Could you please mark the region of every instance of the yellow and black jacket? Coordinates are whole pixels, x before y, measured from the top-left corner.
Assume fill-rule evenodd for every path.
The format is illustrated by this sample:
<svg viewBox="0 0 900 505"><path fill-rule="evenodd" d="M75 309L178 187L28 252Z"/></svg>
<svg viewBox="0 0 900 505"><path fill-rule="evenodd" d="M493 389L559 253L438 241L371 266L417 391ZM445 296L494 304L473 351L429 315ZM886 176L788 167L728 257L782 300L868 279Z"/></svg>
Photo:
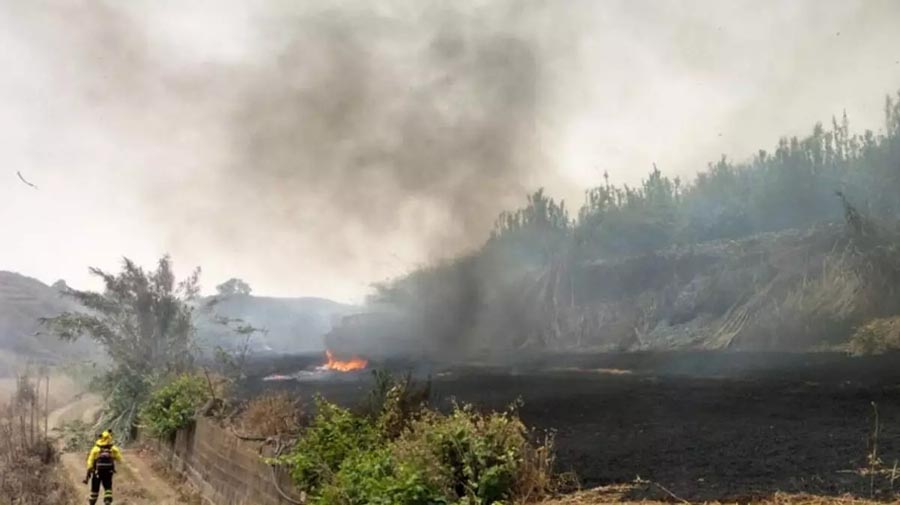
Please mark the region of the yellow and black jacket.
<svg viewBox="0 0 900 505"><path fill-rule="evenodd" d="M112 435L109 431L104 431L97 440L90 452L87 459L86 465L88 471L114 471L114 463L122 460L121 450L113 444ZM113 461L106 462L107 457ZM113 465L107 468L108 463Z"/></svg>

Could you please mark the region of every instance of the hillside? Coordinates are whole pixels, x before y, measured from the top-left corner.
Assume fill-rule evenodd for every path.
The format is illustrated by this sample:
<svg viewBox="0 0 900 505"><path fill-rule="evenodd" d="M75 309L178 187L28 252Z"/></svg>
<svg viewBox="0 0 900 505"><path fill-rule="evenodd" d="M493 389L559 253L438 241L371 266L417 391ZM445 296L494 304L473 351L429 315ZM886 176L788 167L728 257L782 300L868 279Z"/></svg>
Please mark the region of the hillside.
<svg viewBox="0 0 900 505"><path fill-rule="evenodd" d="M8 355L13 354L33 358L58 358L64 356L76 356L86 354L90 347L87 343L65 344L48 335L35 335L40 331L38 318L53 316L75 307L61 296L58 290L37 280L14 272L0 271L0 351L4 351Z"/></svg>
<svg viewBox="0 0 900 505"><path fill-rule="evenodd" d="M900 95L886 98L884 130L851 135L847 118L833 118L829 129L817 123L806 138L782 138L772 151L760 150L751 160L735 163L723 157L686 183L655 168L639 186L617 186L608 180L585 191L585 201L572 218L567 207L539 190L527 196L526 206L499 214L491 238L469 255L422 268L378 286L373 302L390 309L342 328L329 337L342 352L413 353L460 359L490 356L500 359L534 352L585 350L701 349L805 351L845 346L859 327L893 328L900 315L896 285L900 285L900 176Z"/></svg>
<svg viewBox="0 0 900 505"><path fill-rule="evenodd" d="M320 351L324 349L323 337L331 328L334 320L353 311L354 307L319 298L282 298L235 295L223 299L215 305L213 314L197 311L197 340L202 349L211 349L218 345L226 347L239 344L237 337L225 327L212 321L212 315L241 319L254 326L267 330L265 334L254 336L250 346L256 351L293 352ZM61 342L52 336L40 333L39 318L53 316L65 311L78 310L77 306L60 295L59 290L36 279L12 272L0 271L0 376L16 358L57 360L66 357L89 357L94 349L92 343L84 339L70 344Z"/></svg>
<svg viewBox="0 0 900 505"><path fill-rule="evenodd" d="M508 347L527 349L628 351L639 350L709 349L768 351L807 351L844 345L858 324L877 313L863 288L869 281L858 267L861 261L852 239L842 224L816 226L810 229L765 233L738 240L719 240L616 260L576 263L561 261L522 281L513 303L527 309L529 326L518 332L506 332L504 341ZM498 320L500 314L484 314L484 320Z"/></svg>
<svg viewBox="0 0 900 505"><path fill-rule="evenodd" d="M485 285L478 280L492 274L461 276L461 283L441 282L440 298L444 304L443 311L426 305L396 313L382 312L366 318L353 318L329 335L330 345L340 351L374 356L391 353L502 359L539 352L615 351L713 349L765 351L804 351L839 347L846 343L856 326L871 317L881 315L863 288L869 281L858 266L865 261L843 223L803 229L764 233L737 240L719 240L616 259L578 262L570 256L558 256L546 265L511 276ZM491 271L495 264L484 257L448 267L455 271ZM475 303L465 297L476 292Z"/></svg>
<svg viewBox="0 0 900 505"><path fill-rule="evenodd" d="M252 338L251 347L258 351L264 350L278 352L316 352L324 350L323 336L330 331L335 321L344 315L353 312L357 308L326 299L309 297L290 298L261 297L249 295L234 295L223 298L214 306L212 315L235 319L240 319L253 326L265 330L265 334L257 334ZM201 314L198 318L198 340L201 346L208 349L220 345L226 347L237 344L239 339L235 334L220 324L215 323L210 316Z"/></svg>

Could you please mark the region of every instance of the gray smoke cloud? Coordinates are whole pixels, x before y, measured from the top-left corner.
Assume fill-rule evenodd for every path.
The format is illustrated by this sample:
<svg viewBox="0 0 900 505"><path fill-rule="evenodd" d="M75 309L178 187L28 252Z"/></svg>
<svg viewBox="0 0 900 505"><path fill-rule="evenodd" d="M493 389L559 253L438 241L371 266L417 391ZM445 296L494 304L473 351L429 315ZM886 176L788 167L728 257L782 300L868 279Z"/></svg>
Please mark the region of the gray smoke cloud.
<svg viewBox="0 0 900 505"><path fill-rule="evenodd" d="M225 1L0 0L0 62L7 75L0 93L0 130L6 138L0 159L39 182L41 193L0 185L0 226L22 239L18 248L0 250L0 266L25 271L49 281L65 276L78 285L88 264L111 268L122 253L147 264L166 251L183 267L203 265L208 285L232 276L245 277L260 293L325 295L359 299L368 283L477 247L486 237L498 212L521 204L524 194L542 186L577 207L583 188L599 182L605 169L619 182L638 182L656 160L666 172L688 176L725 152L739 159L773 143L781 134L803 134L816 121L847 108L856 124L877 128L883 94L900 86L899 3L890 1L834 1L760 2L518 1ZM66 243L68 255L54 254L59 242Z"/></svg>
<svg viewBox="0 0 900 505"><path fill-rule="evenodd" d="M340 261L361 252L355 244L375 241L397 230L412 236L428 251L445 251L473 245L485 237L490 217L525 191L523 183L541 161L535 129L541 66L532 43L509 28L470 23L456 12L420 13L412 19L399 19L364 10L360 12L328 11L291 18L287 40L262 67L244 75L236 91L228 136L233 156L213 183L215 193L235 196L231 203L249 212L239 217L290 232L278 239L290 242L290 234L313 235L315 249ZM219 238L229 240L229 228L218 226L218 207L198 218L211 224ZM510 13L511 26L517 14Z"/></svg>
<svg viewBox="0 0 900 505"><path fill-rule="evenodd" d="M328 258L332 264L353 265L372 253L370 246L386 239L399 249L379 252L409 267L408 256L426 262L474 247L485 238L497 213L520 202L536 170L544 164L537 127L544 73L534 37L521 33L536 12L513 2L466 8L410 3L273 10L257 20L256 29L275 33L262 41L258 61L235 68L206 69L201 86L226 96L227 111L222 115L224 159L218 169L196 176L179 191L152 190L167 195L152 210L157 220L185 225L169 228L172 240L199 235L211 248L278 249L278 256L295 255L298 268L308 268L307 257Z"/></svg>

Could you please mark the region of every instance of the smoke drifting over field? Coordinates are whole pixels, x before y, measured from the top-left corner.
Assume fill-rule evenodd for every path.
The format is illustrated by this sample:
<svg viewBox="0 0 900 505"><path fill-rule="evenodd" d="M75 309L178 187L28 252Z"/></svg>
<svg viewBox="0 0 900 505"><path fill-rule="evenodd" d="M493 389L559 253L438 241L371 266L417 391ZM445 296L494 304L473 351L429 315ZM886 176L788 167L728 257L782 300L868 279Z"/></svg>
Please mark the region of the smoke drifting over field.
<svg viewBox="0 0 900 505"><path fill-rule="evenodd" d="M18 211L0 213L9 232L31 238L15 252L0 252L0 263L45 277L76 277L85 267L127 254L145 262L168 250L183 267L202 264L212 282L239 274L265 294L309 293L357 298L367 283L473 247L484 240L497 212L518 205L525 193L541 186L577 205L583 188L596 183L605 169L617 180L635 182L657 161L670 171L693 172L723 152L743 155L793 128L805 129L825 111L849 108L852 118L876 121L881 113L877 97L900 83L899 35L887 29L900 15L897 2L777 2L762 10L756 2L420 2L271 2L249 8L247 2L114 2L49 0L42 2L0 1L0 63L12 73L0 97L9 114L0 124L9 141L2 154L6 164L36 180L43 193L25 195L0 185L0 199ZM51 253L57 240L72 244L71 254L62 260Z"/></svg>
<svg viewBox="0 0 900 505"><path fill-rule="evenodd" d="M234 154L213 187L217 194L233 194L237 206L251 211L240 219L264 222L283 232L289 244L294 236L314 237L312 248L340 260L362 252L357 246L399 231L433 251L453 249L485 236L485 225L501 203L524 192L523 184L540 161L535 125L541 69L532 42L516 34L510 26L493 26L452 13L417 13L412 20L364 11L304 15L292 21L287 39L270 64L252 73L237 92L229 137ZM204 216L226 240L227 231L218 226L215 206L211 215ZM509 11L509 25L513 25L518 14Z"/></svg>

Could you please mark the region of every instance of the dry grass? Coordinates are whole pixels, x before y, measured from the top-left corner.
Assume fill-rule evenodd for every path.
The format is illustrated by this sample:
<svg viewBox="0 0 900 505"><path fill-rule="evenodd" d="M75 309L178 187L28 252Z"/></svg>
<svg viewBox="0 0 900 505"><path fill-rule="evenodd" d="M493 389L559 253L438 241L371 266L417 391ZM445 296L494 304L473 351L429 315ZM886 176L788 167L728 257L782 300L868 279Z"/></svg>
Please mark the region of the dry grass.
<svg viewBox="0 0 900 505"><path fill-rule="evenodd" d="M192 486L183 473L179 473L174 471L154 455L151 458L151 469L165 481L177 492L180 502L186 505L203 505L204 502L201 494Z"/></svg>
<svg viewBox="0 0 900 505"><path fill-rule="evenodd" d="M890 317L874 319L857 329L851 338L848 346L850 351L856 355L869 355L882 354L887 352L900 350L900 317Z"/></svg>
<svg viewBox="0 0 900 505"><path fill-rule="evenodd" d="M554 454L554 437L553 433L549 433L536 445L526 444L523 451L522 464L518 473L515 493L518 498L517 503L530 503L551 496L560 494L578 488L577 476L573 473L558 474L554 470L555 459Z"/></svg>
<svg viewBox="0 0 900 505"><path fill-rule="evenodd" d="M0 464L0 503L14 505L67 505L79 502L77 494L65 477L65 472L58 467L58 462L55 458L46 463L43 456L28 455L20 458L13 466L6 463ZM10 498L9 502L3 501Z"/></svg>
<svg viewBox="0 0 900 505"><path fill-rule="evenodd" d="M269 393L254 399L249 402L245 411L240 415L239 422L241 429L244 433L256 436L269 437L291 434L297 432L301 424L302 418L302 405L298 399L285 392Z"/></svg>
<svg viewBox="0 0 900 505"><path fill-rule="evenodd" d="M57 373L52 373L50 377L49 408L51 411L64 405L72 401L77 396L84 391L74 380L65 375ZM0 378L0 403L6 403L15 395L17 388L17 378ZM21 366L21 374L27 374L27 368ZM43 396L46 391L42 391Z"/></svg>
<svg viewBox="0 0 900 505"><path fill-rule="evenodd" d="M653 489L653 483L624 484L600 487L561 496L537 503L541 505L584 505L617 504L635 504L648 505L680 503L690 503L668 494L659 488ZM900 503L899 501L888 502L864 499L848 495L842 496L824 496L808 494L776 493L770 496L759 497L755 496L736 498L729 500L707 502L703 504L710 505L726 504L795 505L883 505L887 503Z"/></svg>
<svg viewBox="0 0 900 505"><path fill-rule="evenodd" d="M57 450L46 436L47 422L46 410L47 398L40 385L45 384L46 378L40 379L23 376L17 379L16 388L7 402L0 405L0 497L10 499L2 504L21 505L67 505L74 502L75 493L65 476L65 472L60 470Z"/></svg>

